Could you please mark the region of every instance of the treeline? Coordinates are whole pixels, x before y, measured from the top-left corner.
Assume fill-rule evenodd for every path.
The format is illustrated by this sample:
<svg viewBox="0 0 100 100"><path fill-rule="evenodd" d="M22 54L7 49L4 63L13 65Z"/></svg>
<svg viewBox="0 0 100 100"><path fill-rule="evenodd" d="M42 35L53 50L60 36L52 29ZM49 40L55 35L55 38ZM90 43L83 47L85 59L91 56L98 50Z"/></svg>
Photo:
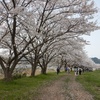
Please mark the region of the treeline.
<svg viewBox="0 0 100 100"><path fill-rule="evenodd" d="M24 59L31 65L31 76L35 76L36 69L38 66L41 68L41 72L42 74L46 74L47 67L50 66L56 65L57 66L63 66L66 64L77 64L86 66L88 65L89 66L93 65L91 61L87 56L83 49L84 45L86 45L87 41L82 38L81 37L88 34L93 31L99 29L94 20L93 14L94 15L98 11L94 4L95 3L91 0L4 0L0 1L0 49L3 49L3 51L0 55L0 65L3 71L5 80L8 81L12 80L12 76L15 69L18 64Z"/></svg>
<svg viewBox="0 0 100 100"><path fill-rule="evenodd" d="M92 58L91 58L96 64L100 64L100 59L99 59L96 57Z"/></svg>

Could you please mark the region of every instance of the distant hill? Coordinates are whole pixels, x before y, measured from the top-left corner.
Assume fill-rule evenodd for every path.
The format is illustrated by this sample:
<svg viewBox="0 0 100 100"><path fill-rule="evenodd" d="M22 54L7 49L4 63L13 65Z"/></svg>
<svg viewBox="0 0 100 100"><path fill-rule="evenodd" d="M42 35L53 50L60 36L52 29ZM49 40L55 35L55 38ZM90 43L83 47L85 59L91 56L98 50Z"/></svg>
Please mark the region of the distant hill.
<svg viewBox="0 0 100 100"><path fill-rule="evenodd" d="M92 57L94 58L90 58L97 64L100 64L100 59L96 58L98 57Z"/></svg>

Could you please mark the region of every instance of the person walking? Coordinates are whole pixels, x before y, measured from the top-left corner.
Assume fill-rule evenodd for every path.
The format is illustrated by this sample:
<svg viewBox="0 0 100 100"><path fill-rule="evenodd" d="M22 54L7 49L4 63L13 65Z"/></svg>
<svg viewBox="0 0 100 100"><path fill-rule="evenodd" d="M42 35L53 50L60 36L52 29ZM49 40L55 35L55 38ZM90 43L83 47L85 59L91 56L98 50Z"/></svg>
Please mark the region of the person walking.
<svg viewBox="0 0 100 100"><path fill-rule="evenodd" d="M60 70L59 66L58 68L57 66L57 76L59 74Z"/></svg>
<svg viewBox="0 0 100 100"><path fill-rule="evenodd" d="M79 69L79 74L80 76L82 71L80 67Z"/></svg>

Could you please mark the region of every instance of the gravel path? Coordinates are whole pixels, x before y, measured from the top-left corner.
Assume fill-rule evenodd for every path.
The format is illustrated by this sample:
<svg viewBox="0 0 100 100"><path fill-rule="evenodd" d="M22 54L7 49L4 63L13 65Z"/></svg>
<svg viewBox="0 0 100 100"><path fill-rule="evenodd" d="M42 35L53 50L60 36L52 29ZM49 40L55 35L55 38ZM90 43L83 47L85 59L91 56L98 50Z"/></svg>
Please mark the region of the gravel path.
<svg viewBox="0 0 100 100"><path fill-rule="evenodd" d="M46 87L39 91L39 94L37 98L34 99L37 100L95 100L91 97L93 96L91 95L86 91L84 89L81 84L75 81L75 76L70 74L67 75L66 73L66 75L61 77L60 79L55 81L48 85Z"/></svg>

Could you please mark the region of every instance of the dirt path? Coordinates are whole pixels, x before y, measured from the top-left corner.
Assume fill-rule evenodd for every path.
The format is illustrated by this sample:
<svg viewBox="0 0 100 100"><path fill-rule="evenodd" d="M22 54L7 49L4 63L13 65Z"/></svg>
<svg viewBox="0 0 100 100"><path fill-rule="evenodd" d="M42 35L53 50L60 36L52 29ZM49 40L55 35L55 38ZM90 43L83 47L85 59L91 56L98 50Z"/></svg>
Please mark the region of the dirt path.
<svg viewBox="0 0 100 100"><path fill-rule="evenodd" d="M66 100L94 100L92 96L93 95L91 95L86 91L84 89L81 84L75 81L75 79L76 77L72 75L69 75L70 79L70 81L68 83L68 89L66 91L67 95L68 95Z"/></svg>
<svg viewBox="0 0 100 100"><path fill-rule="evenodd" d="M66 75L62 77L58 80L55 81L44 88L40 91L39 90L39 94L37 98L34 99L36 100L94 100L90 94L86 91L84 89L82 86L82 85L75 81L75 76L70 74L69 74L67 75Z"/></svg>

